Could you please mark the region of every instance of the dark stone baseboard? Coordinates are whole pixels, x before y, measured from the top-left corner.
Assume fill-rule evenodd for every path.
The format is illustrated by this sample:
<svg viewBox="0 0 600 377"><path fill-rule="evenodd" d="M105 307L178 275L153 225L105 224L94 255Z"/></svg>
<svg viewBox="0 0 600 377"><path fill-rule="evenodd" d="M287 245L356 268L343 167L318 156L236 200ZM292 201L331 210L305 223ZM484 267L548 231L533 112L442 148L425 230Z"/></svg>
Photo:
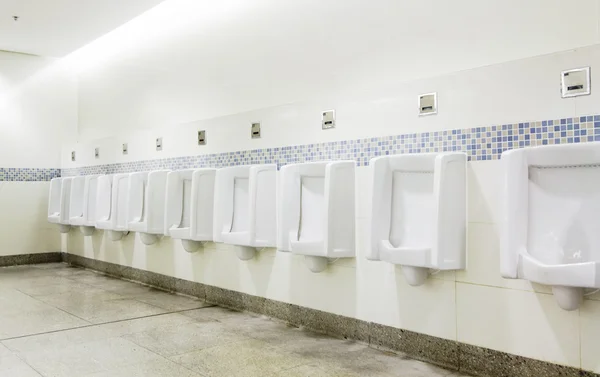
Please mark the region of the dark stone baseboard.
<svg viewBox="0 0 600 377"><path fill-rule="evenodd" d="M0 267L12 266L21 265L38 264L49 263L59 263L63 261L63 256L61 252L49 252L45 253L31 254L11 255L5 256L0 256Z"/></svg>
<svg viewBox="0 0 600 377"><path fill-rule="evenodd" d="M165 290L191 295L217 305L237 310L247 311L279 319L295 326L300 326L336 337L356 340L367 343L372 347L400 352L409 357L472 375L491 377L554 377L583 377L600 376L599 374L484 348L357 319L286 303L151 272L65 253L62 260L72 265L91 269L121 278L135 281Z"/></svg>

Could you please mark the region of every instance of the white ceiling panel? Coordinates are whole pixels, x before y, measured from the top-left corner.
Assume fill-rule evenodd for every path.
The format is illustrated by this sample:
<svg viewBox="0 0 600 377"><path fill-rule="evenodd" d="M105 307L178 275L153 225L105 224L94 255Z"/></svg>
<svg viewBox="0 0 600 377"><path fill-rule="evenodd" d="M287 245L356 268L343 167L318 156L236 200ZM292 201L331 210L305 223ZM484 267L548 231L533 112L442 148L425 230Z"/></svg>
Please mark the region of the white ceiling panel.
<svg viewBox="0 0 600 377"><path fill-rule="evenodd" d="M87 44L160 3L163 0L0 0L0 50L12 51L44 56L61 57ZM19 16L18 22L14 20L13 16Z"/></svg>

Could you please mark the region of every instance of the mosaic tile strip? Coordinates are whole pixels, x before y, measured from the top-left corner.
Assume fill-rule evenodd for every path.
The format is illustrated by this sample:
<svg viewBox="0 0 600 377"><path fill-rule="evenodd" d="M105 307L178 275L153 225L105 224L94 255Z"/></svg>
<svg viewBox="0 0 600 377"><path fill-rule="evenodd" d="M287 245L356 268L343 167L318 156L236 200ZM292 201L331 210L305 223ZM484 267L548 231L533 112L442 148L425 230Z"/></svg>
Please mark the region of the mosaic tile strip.
<svg viewBox="0 0 600 377"><path fill-rule="evenodd" d="M288 164L314 161L350 159L356 161L358 166L367 166L372 158L383 155L455 151L467 152L470 161L496 160L500 158L501 153L507 150L532 146L577 143L600 141L600 115L569 118L479 127L368 138L310 144L258 149L161 159L93 166L62 170L63 176L122 173L163 169L178 169L208 167L219 168L238 165L275 163L280 167Z"/></svg>
<svg viewBox="0 0 600 377"><path fill-rule="evenodd" d="M0 181L49 181L54 178L61 176L61 169L49 168L0 168Z"/></svg>

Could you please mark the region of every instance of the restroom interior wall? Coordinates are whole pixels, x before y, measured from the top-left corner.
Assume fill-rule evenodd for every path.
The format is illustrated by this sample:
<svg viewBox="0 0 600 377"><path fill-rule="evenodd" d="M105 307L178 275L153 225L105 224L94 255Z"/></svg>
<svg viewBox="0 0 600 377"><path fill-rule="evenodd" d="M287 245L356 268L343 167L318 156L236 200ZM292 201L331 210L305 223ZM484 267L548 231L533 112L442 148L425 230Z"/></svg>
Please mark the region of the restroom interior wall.
<svg viewBox="0 0 600 377"><path fill-rule="evenodd" d="M29 55L5 52L0 51L0 255L9 255L38 253L58 249L60 240L46 220L48 183L47 178L50 170L59 168L61 163L61 150L63 143L76 140L77 130L77 85L76 78L68 73L56 60Z"/></svg>
<svg viewBox="0 0 600 377"><path fill-rule="evenodd" d="M448 75L449 94L443 102L446 112L462 110L460 102L470 102L459 120L464 123L474 113L490 117L486 111L498 104L491 97L486 108L474 108L487 100L472 89L489 88L497 93L531 93L534 101L541 101L531 89L522 84L512 88L503 87L502 75L510 75L510 71L482 71L502 76L467 75L467 82L453 82L453 73L533 57L599 43L599 0L580 0L575 3L563 0L512 0L485 2L474 0L401 2L394 0L372 0L366 7L363 0L330 1L308 0L294 2L273 0L224 0L214 3L191 0L167 0L145 14L67 57L75 71L81 71L79 138L84 142L116 135L124 131L170 127L191 122L324 97L326 104L338 105L337 100L352 106L343 96L374 92L383 107L388 97L382 95L383 88L389 87L392 98L406 94L395 115L414 108L414 96L421 88L398 90L397 83L429 77ZM414 123L413 111L409 111L410 117L394 119L404 127ZM369 112L369 127L381 120L376 113ZM425 80L413 85L435 83L433 90L438 90L438 81ZM531 108L531 103L520 103L518 107ZM462 93L470 93L468 98L456 97ZM309 123L303 119L302 133ZM501 111L510 118L511 112ZM314 138L310 133L301 137ZM549 85L557 84L554 77Z"/></svg>
<svg viewBox="0 0 600 377"><path fill-rule="evenodd" d="M74 231L63 238L63 251L317 309L519 355L600 372L600 363L596 356L600 350L600 339L594 335L600 331L600 295L588 296L579 311L561 311L547 288L524 281L501 279L499 272L499 231L502 177L501 161L474 161L468 164L468 262L466 271L436 273L423 287L408 287L400 267L364 260L369 224L368 167L358 167L356 178L357 259L337 260L326 273L314 274L307 269L302 258L271 249L260 252L255 260L244 262L238 260L232 248L226 245L210 243L199 253L187 254L179 242L165 237L158 245L144 246L137 235L131 234L123 242L111 242L100 230L89 239ZM327 141L462 128L600 114L599 96L600 78L600 44L587 47L401 83L390 83L375 90L321 95L312 99L204 120L144 129L133 125L97 140L85 138L95 133L80 129L82 143L64 145L62 168L252 149ZM592 96L560 99L560 71L581 66L592 66ZM438 92L439 114L421 118L417 117L417 95L434 91ZM337 121L335 130L321 130L320 112L327 109L336 109ZM250 139L250 122L261 121L262 138ZM197 130L207 130L207 146L197 146L196 135ZM97 92L82 91L86 104L80 111L87 111ZM153 144L158 136L163 138L163 151L157 152ZM121 143L129 143L129 154L121 155ZM116 82L95 83L106 86L109 95ZM77 150L79 161L70 161L70 150ZM84 117L107 109L100 102L98 107ZM99 159L94 158L93 151L98 146L102 152ZM100 76L89 76L83 82L98 80Z"/></svg>

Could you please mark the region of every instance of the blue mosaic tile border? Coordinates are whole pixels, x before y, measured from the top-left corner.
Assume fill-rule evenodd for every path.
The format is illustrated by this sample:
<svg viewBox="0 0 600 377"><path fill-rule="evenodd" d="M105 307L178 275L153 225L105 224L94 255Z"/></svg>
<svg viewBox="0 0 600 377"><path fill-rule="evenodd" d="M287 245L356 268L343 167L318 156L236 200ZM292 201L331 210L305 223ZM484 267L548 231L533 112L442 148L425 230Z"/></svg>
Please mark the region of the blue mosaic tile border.
<svg viewBox="0 0 600 377"><path fill-rule="evenodd" d="M0 181L49 181L54 178L61 177L61 169L49 168L0 168Z"/></svg>
<svg viewBox="0 0 600 377"><path fill-rule="evenodd" d="M498 160L502 152L511 149L543 145L578 143L600 141L600 115L569 118L479 127L368 138L310 144L258 149L141 161L84 167L71 169L63 169L62 176L121 173L162 169L180 169L206 167L219 168L238 165L275 163L280 167L287 164L326 160L339 160L346 159L355 160L358 166L367 166L372 158L383 155L453 151L467 152L470 161Z"/></svg>

